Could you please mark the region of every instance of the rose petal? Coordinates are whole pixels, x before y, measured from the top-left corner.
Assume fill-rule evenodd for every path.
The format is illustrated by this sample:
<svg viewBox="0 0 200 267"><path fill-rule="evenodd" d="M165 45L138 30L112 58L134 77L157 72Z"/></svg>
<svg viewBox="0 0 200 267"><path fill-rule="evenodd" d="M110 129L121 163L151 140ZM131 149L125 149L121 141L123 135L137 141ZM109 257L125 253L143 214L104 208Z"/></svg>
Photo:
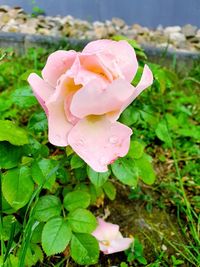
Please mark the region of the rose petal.
<svg viewBox="0 0 200 267"><path fill-rule="evenodd" d="M72 66L66 73L67 76L73 78L76 85L80 85L80 84L84 86L85 85L89 82L94 79L97 79L102 78L102 82L103 81L105 80L105 77L103 77L99 76L99 74L86 69L87 68L83 68L85 67L81 65L80 58L83 56L79 55L78 55L75 60ZM106 83L108 81L105 81L105 82Z"/></svg>
<svg viewBox="0 0 200 267"><path fill-rule="evenodd" d="M48 111L45 103L51 95L53 93L54 89L41 78L36 74L35 73L31 73L28 78L28 81L32 88L35 96L42 107L45 111L47 115L48 113Z"/></svg>
<svg viewBox="0 0 200 267"><path fill-rule="evenodd" d="M78 155L89 165L97 172L104 172L108 170L107 165L113 162L116 158L125 156L129 150L130 138L132 130L126 126L118 122L112 123L104 116L91 116L79 121L72 129L69 134L68 139L69 144Z"/></svg>
<svg viewBox="0 0 200 267"><path fill-rule="evenodd" d="M133 239L131 238L117 238L119 239L114 239L110 242L110 246L108 246L106 252L105 250L104 254L110 254L126 250L127 249L128 249L133 241Z"/></svg>
<svg viewBox="0 0 200 267"><path fill-rule="evenodd" d="M73 50L69 51L66 51L60 50L53 53L48 57L47 62L45 66L42 71L42 76L44 80L54 87L56 87L57 81L60 77L63 74L71 67L77 55L78 54L74 51Z"/></svg>
<svg viewBox="0 0 200 267"><path fill-rule="evenodd" d="M65 113L67 120L73 124L77 122L77 118L72 114L69 108L70 108L71 100L75 92L81 88L81 85L76 85L73 78L69 77L68 73L62 75L56 88L50 99L51 102L55 102L59 101L61 104L61 102L64 104L62 104L65 110Z"/></svg>
<svg viewBox="0 0 200 267"><path fill-rule="evenodd" d="M67 146L68 144L68 134L71 129L74 126L68 122L65 115L64 106L63 100L53 101L47 102L47 106L49 114L48 117L48 134L49 142L57 146Z"/></svg>
<svg viewBox="0 0 200 267"><path fill-rule="evenodd" d="M109 241L116 238L118 234L119 230L119 225L114 224L106 222L103 219L99 218L98 219L98 225L94 232L92 234L97 240L102 241Z"/></svg>
<svg viewBox="0 0 200 267"><path fill-rule="evenodd" d="M142 76L140 81L136 87L135 88L133 87L132 95L126 100L120 110L113 112L109 114L107 114L108 118L112 121L116 121L119 117L122 112L128 107L141 92L147 88L152 85L153 81L153 76L151 71L147 65L144 66L144 67Z"/></svg>
<svg viewBox="0 0 200 267"><path fill-rule="evenodd" d="M106 79L112 82L113 81L113 77L112 72L110 72L108 68L104 64L100 57L98 55L94 54L86 54L82 53L84 54L79 55L80 63L82 68L86 70L90 71L90 73L94 73L100 76L101 78Z"/></svg>
<svg viewBox="0 0 200 267"><path fill-rule="evenodd" d="M97 54L102 63L114 74L114 76L118 75L118 77L124 78L128 81L131 82L134 77L136 73L138 68L138 64L135 52L131 45L126 41L122 41L102 40L98 40L96 41L91 42L83 49L83 53L90 53Z"/></svg>
<svg viewBox="0 0 200 267"><path fill-rule="evenodd" d="M95 79L90 82L74 94L71 104L70 109L73 115L79 118L83 118L88 115L101 115L113 111L120 110L126 101L129 99L133 92L134 88L131 84L126 81L122 79L115 80L110 84L106 83L100 79Z"/></svg>

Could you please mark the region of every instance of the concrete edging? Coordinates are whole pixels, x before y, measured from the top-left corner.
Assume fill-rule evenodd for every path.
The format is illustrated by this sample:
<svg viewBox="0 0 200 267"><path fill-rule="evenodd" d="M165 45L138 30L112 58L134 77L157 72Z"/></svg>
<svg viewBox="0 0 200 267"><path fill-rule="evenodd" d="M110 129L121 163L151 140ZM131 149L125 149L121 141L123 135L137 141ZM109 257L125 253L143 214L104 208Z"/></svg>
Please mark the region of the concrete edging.
<svg viewBox="0 0 200 267"><path fill-rule="evenodd" d="M37 35L29 35L20 33L16 33L0 32L0 48L6 48L11 47L19 54L24 54L29 48L36 47L41 47L46 48L64 46L76 46L80 48L80 49L84 47L90 40L81 40L64 37L60 37ZM185 68L187 69L193 66L194 61L200 60L200 53L196 52L186 51L179 51L171 48L167 49L168 48L160 48L147 45L142 45L142 46L150 61L159 63L162 62L162 64L168 66L173 64L177 66L177 68L181 70Z"/></svg>

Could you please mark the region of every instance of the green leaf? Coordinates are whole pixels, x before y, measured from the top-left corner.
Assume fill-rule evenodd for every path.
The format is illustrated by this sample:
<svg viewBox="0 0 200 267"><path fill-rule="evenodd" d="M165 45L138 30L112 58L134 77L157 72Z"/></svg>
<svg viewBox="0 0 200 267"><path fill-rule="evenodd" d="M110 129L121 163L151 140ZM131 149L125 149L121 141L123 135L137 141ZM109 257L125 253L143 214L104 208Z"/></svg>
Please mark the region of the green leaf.
<svg viewBox="0 0 200 267"><path fill-rule="evenodd" d="M92 169L91 167L87 166L87 173L90 180L96 187L101 187L108 179L111 173L110 171L109 171L102 173L97 172Z"/></svg>
<svg viewBox="0 0 200 267"><path fill-rule="evenodd" d="M119 180L123 183L130 186L135 187L136 187L138 179L138 172L134 165L134 161L130 159L126 158L121 158L117 160L111 165L111 167L113 172L117 179Z"/></svg>
<svg viewBox="0 0 200 267"><path fill-rule="evenodd" d="M68 220L70 224L73 231L79 233L91 233L96 228L97 224L96 218L95 217L90 211L83 209L79 208L81 209L77 209L74 211L70 212L68 216Z"/></svg>
<svg viewBox="0 0 200 267"><path fill-rule="evenodd" d="M167 113L165 116L169 127L170 129L175 130L179 128L179 126L178 119L170 113Z"/></svg>
<svg viewBox="0 0 200 267"><path fill-rule="evenodd" d="M142 264L145 265L147 264L147 260L142 256L138 257L137 256L137 261Z"/></svg>
<svg viewBox="0 0 200 267"><path fill-rule="evenodd" d="M34 243L41 243L41 238L44 225L44 223L39 223L34 229L32 233L31 242Z"/></svg>
<svg viewBox="0 0 200 267"><path fill-rule="evenodd" d="M114 200L116 196L116 189L114 185L109 181L108 181L103 185L103 189L105 193L108 197L110 200Z"/></svg>
<svg viewBox="0 0 200 267"><path fill-rule="evenodd" d="M8 202L6 200L2 194L2 209L5 214L12 214L16 212L16 210L12 208Z"/></svg>
<svg viewBox="0 0 200 267"><path fill-rule="evenodd" d="M141 178L143 182L149 185L153 184L156 178L156 176L152 165L147 154L143 154L143 156L139 159L135 160L135 165L138 169L140 178Z"/></svg>
<svg viewBox="0 0 200 267"><path fill-rule="evenodd" d="M14 256L15 255L10 254L9 258L3 266L3 260L4 260L3 256L0 255L0 267L4 267L2 266L9 267L7 266L12 267L18 267L18 263L19 261L18 257Z"/></svg>
<svg viewBox="0 0 200 267"><path fill-rule="evenodd" d="M144 152L144 145L141 143L137 141L131 141L129 150L127 156L128 157L130 157L134 159L139 159L141 156L142 158L142 156Z"/></svg>
<svg viewBox="0 0 200 267"><path fill-rule="evenodd" d="M3 240L6 241L10 238L11 228L12 230L12 225L15 224L14 231L14 237L20 230L20 225L17 221L15 217L12 215L7 215L9 216L4 216L3 219L3 225L2 234L0 231L0 235L2 235Z"/></svg>
<svg viewBox="0 0 200 267"><path fill-rule="evenodd" d="M7 141L14 145L23 145L29 143L28 138L26 133L25 130L15 125L12 121L6 120L0 120L0 141Z"/></svg>
<svg viewBox="0 0 200 267"><path fill-rule="evenodd" d="M73 234L70 246L71 254L72 257L77 264L82 265L86 265L95 264L98 262L99 254L99 248L98 241L92 235L88 234L78 233L80 234Z"/></svg>
<svg viewBox="0 0 200 267"><path fill-rule="evenodd" d="M27 267L36 266L36 264L38 261L42 262L44 257L42 250L39 246L40 245L34 244L30 244L30 245L27 249L27 251L25 261Z"/></svg>
<svg viewBox="0 0 200 267"><path fill-rule="evenodd" d="M21 208L27 204L31 197L34 189L34 184L31 178L31 176L30 171L28 167L20 167L22 168L13 169L8 171L3 175L3 179L2 188L3 194L8 203L15 209L17 210Z"/></svg>
<svg viewBox="0 0 200 267"><path fill-rule="evenodd" d="M63 252L69 243L72 235L70 226L69 225L63 218L59 217L55 218L53 218L48 221L45 225L42 232L42 245L43 249L47 255L48 256Z"/></svg>
<svg viewBox="0 0 200 267"><path fill-rule="evenodd" d="M140 114L133 106L129 106L128 108L124 110L120 117L120 121L124 124L128 126L130 126L134 124L139 120Z"/></svg>
<svg viewBox="0 0 200 267"><path fill-rule="evenodd" d="M64 206L68 211L72 211L78 208L87 208L89 206L90 202L90 194L84 191L78 190L76 190L76 191L68 193L66 195L64 199Z"/></svg>
<svg viewBox="0 0 200 267"><path fill-rule="evenodd" d="M85 163L78 155L74 154L71 159L70 161L71 169L76 169L82 167Z"/></svg>
<svg viewBox="0 0 200 267"><path fill-rule="evenodd" d="M42 111L43 112L38 112L33 114L30 119L28 125L28 129L36 133L41 132L43 132L47 130L48 126L48 124L46 116L44 112Z"/></svg>
<svg viewBox="0 0 200 267"><path fill-rule="evenodd" d="M14 104L21 108L26 109L31 107L37 104L37 101L30 87L29 86L26 86L18 88L11 94L11 99Z"/></svg>
<svg viewBox="0 0 200 267"><path fill-rule="evenodd" d="M0 168L2 168L9 169L17 166L21 159L23 154L23 151L22 147L20 147L12 145L8 142L0 142Z"/></svg>
<svg viewBox="0 0 200 267"><path fill-rule="evenodd" d="M40 154L43 157L48 157L49 153L49 150L47 146L40 143L35 139L31 137L29 139L29 144L23 146L23 149L25 154L30 156L30 155L34 157L35 158L37 158Z"/></svg>
<svg viewBox="0 0 200 267"><path fill-rule="evenodd" d="M168 131L166 123L164 121L160 121L162 122L158 123L157 127L155 131L158 138L163 141L169 146L171 146L171 139L169 135L169 131Z"/></svg>
<svg viewBox="0 0 200 267"><path fill-rule="evenodd" d="M47 196L42 196L38 201L35 207L34 212L34 218L38 220L38 221L45 222L49 220L50 218L55 217L60 215L61 211L61 202L59 198L55 196L51 195L45 195Z"/></svg>
<svg viewBox="0 0 200 267"><path fill-rule="evenodd" d="M44 184L43 188L48 189L50 190L52 187L55 181L56 177L56 170L54 171L52 170L56 167L57 163L56 161L49 159L42 159L38 161L33 162L31 170L33 179L38 185L43 185L44 182Z"/></svg>

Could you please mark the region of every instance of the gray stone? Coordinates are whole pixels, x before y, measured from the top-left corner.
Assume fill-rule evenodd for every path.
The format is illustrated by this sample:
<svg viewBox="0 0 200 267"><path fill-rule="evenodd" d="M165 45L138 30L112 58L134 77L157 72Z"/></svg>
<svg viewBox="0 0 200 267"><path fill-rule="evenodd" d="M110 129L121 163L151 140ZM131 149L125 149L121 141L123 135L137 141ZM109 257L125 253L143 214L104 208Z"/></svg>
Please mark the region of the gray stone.
<svg viewBox="0 0 200 267"><path fill-rule="evenodd" d="M188 24L182 27L182 31L186 38L189 38L194 37L197 31L197 27L190 24Z"/></svg>
<svg viewBox="0 0 200 267"><path fill-rule="evenodd" d="M95 27L94 31L95 29L95 32L96 38L101 39L102 38L106 38L108 34L108 33L107 29L103 26L97 26L99 27Z"/></svg>
<svg viewBox="0 0 200 267"><path fill-rule="evenodd" d="M181 27L179 26L168 26L170 27L166 27L164 30L164 33L170 35L168 34L175 33L179 32L177 33L181 32Z"/></svg>
<svg viewBox="0 0 200 267"><path fill-rule="evenodd" d="M123 20L119 18L114 17L113 19L112 17L112 22L114 26L121 28L122 28L126 25L124 20Z"/></svg>
<svg viewBox="0 0 200 267"><path fill-rule="evenodd" d="M185 35L179 32L171 32L169 35L169 40L176 43L185 42L186 40L185 36L183 36Z"/></svg>
<svg viewBox="0 0 200 267"><path fill-rule="evenodd" d="M6 5L1 5L0 8L0 12L8 12L10 9L10 7Z"/></svg>

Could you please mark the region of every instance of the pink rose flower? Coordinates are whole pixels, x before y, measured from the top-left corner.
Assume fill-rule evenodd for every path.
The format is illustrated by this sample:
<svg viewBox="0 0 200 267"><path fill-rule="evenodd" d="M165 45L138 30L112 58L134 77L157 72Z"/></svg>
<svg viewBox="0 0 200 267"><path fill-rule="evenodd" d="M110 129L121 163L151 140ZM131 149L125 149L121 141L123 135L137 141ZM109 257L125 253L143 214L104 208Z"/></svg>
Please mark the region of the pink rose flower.
<svg viewBox="0 0 200 267"><path fill-rule="evenodd" d="M137 71L138 64L134 50L126 41L99 40L91 42L83 49L82 53L73 51L56 51L49 56L46 64L42 72L42 79L35 73L30 74L28 80L36 97L46 113L48 120L48 135L50 143L59 146L65 146L70 145L77 154L89 165L97 172L104 172L108 170L107 165L111 163L119 157L125 156L129 150L130 138L132 130L126 126L116 121L124 109L146 88L152 84L153 78L150 69L145 64L141 80L135 88L130 84Z"/></svg>
<svg viewBox="0 0 200 267"><path fill-rule="evenodd" d="M119 226L115 224L105 222L103 219L98 218L98 225L94 232L91 234L98 240L100 249L104 254L110 254L122 251L128 249L133 241L133 238L123 238L123 237L119 230Z"/></svg>

